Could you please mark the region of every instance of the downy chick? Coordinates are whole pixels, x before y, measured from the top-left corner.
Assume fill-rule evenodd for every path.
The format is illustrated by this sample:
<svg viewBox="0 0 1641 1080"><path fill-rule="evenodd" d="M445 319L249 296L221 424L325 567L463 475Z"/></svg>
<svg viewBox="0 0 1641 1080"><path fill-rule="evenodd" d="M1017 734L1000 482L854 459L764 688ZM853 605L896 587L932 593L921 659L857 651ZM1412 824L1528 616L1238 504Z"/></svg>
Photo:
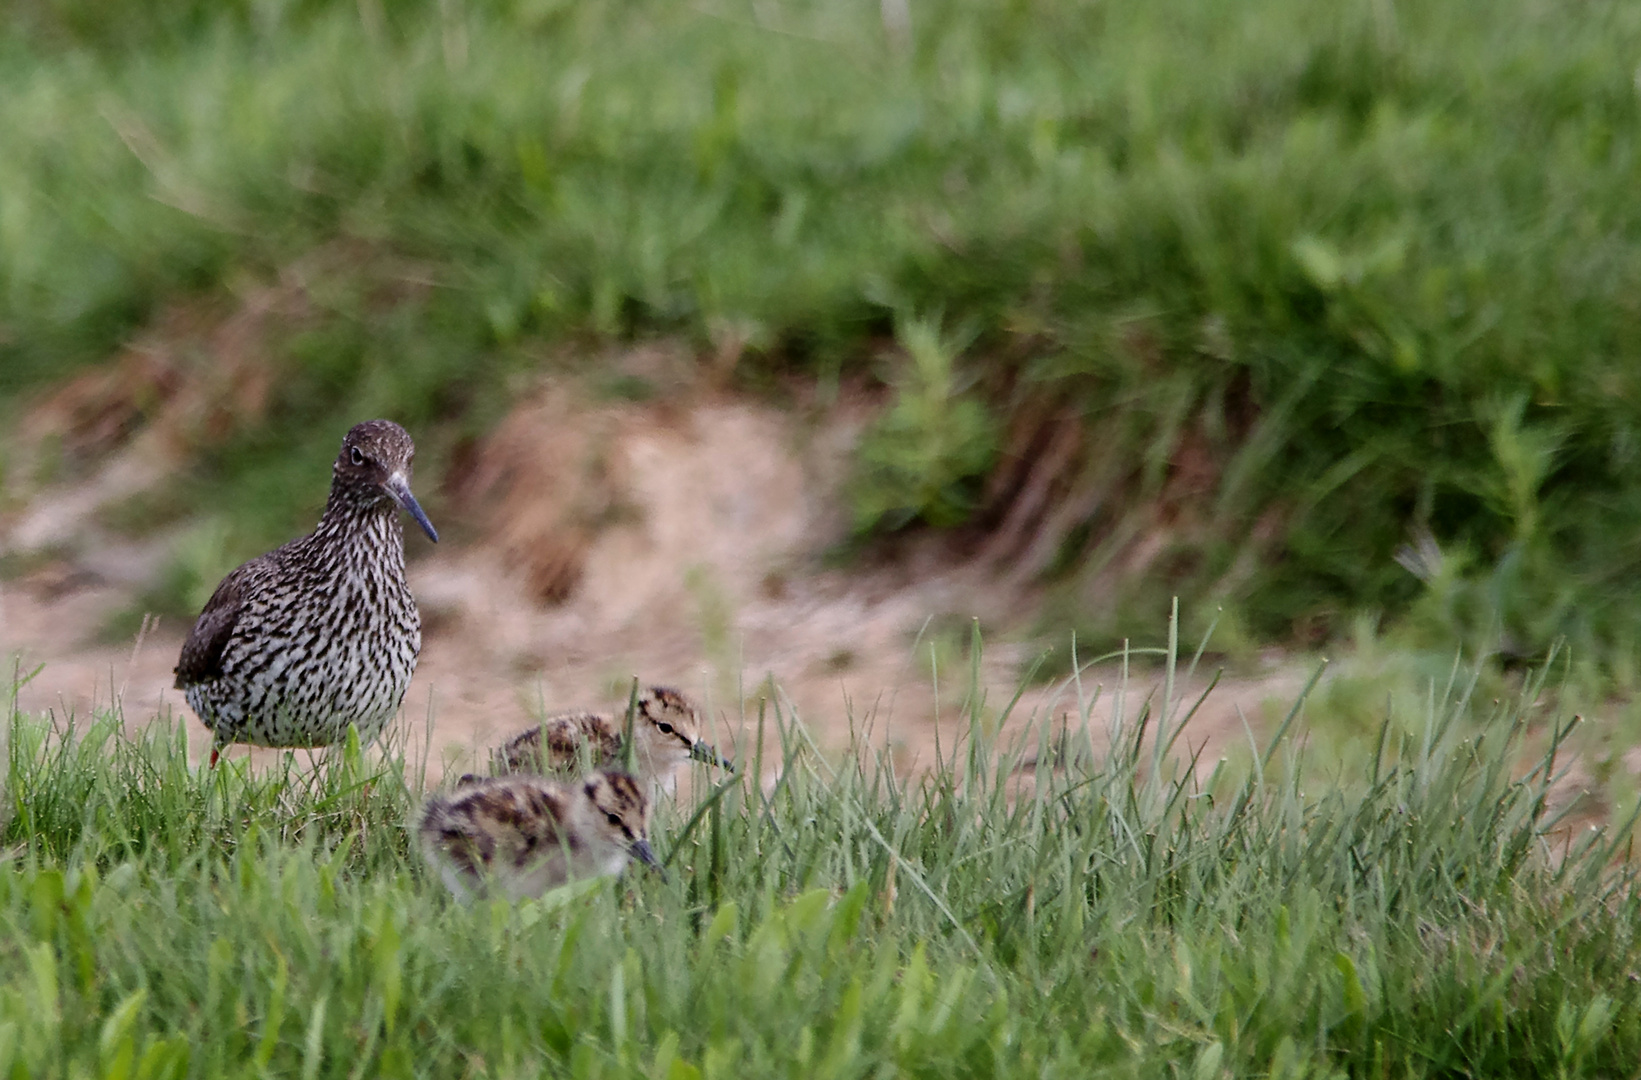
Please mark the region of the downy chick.
<svg viewBox="0 0 1641 1080"><path fill-rule="evenodd" d="M647 839L649 801L642 785L626 773L600 770L570 784L531 775L478 780L447 795L433 795L424 811L419 830L423 852L457 898L464 901L492 890L512 900L537 896L574 878L620 874L632 857L659 869Z"/></svg>
<svg viewBox="0 0 1641 1080"><path fill-rule="evenodd" d="M622 766L625 716L577 711L552 717L514 737L492 754L492 768L497 775L517 773L559 774L577 771L584 757L593 768ZM728 768L733 766L702 738L700 721L695 707L682 693L666 687L649 687L638 698L633 724L635 746L635 771L641 779L653 783L663 782L680 764L693 759Z"/></svg>

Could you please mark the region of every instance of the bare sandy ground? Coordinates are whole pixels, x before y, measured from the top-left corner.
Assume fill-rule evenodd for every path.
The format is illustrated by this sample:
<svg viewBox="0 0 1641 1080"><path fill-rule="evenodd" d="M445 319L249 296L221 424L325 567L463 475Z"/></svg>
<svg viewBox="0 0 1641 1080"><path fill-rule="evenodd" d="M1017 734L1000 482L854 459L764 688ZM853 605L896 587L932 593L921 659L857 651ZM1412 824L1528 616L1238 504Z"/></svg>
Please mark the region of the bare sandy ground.
<svg viewBox="0 0 1641 1080"><path fill-rule="evenodd" d="M967 732L967 628L978 618L986 641L979 673L989 721L1019 692L1022 673L1045 644L1029 635L1041 598L1005 566L958 557L941 545L911 546L891 562L837 569L825 557L847 533L840 486L863 412L837 407L819 424L758 403L726 398L595 405L549 383L527 396L445 490L440 528L457 541L433 547L413 531L407 539L410 581L424 617L424 650L405 702L399 735L427 757L429 783L474 767L492 746L550 711L623 707L632 680L677 686L700 701L719 749L744 762L751 752L755 719L770 686L825 750L842 750L854 737L888 753L899 771L927 768ZM192 751L203 760L211 738L170 684L186 626L161 623L129 642L99 644L96 632L177 554L183 532L133 542L101 527L98 508L166 475L168 447L160 432L145 430L124 441L80 484L37 492L0 520L0 554L51 553L0 589L0 694L18 677L17 707L67 723L115 706L133 728L170 714L186 725ZM1175 748L1178 755L1199 753L1200 770L1264 737L1301 691L1311 662L1277 656L1259 670L1220 680ZM1165 687L1157 667L1138 667L1124 694L1119 664L1106 663L1080 678L1025 687L1003 737L1029 726L1076 724L1086 714L1097 748L1116 708L1160 707ZM1580 826L1606 816L1587 762L1576 759L1555 801L1580 803ZM1212 674L1204 671L1175 685L1171 714L1195 701ZM1630 749L1616 764L1641 774L1641 750ZM237 750L265 763L276 751Z"/></svg>
<svg viewBox="0 0 1641 1080"><path fill-rule="evenodd" d="M679 406L588 406L550 388L524 404L496 436L469 483L478 493L456 501L468 542L432 548L413 533L409 575L426 623L424 650L400 720L418 740L431 731L430 773L470 767L486 748L550 710L621 706L632 678L679 687L703 702L726 752L743 754L767 677L825 747L843 747L854 729L890 751L901 768L926 764L968 727L961 702L969 678L960 655L967 620L978 617L988 639L980 674L992 712L1010 700L1037 646L1023 639L1038 597L989 568L930 553L853 574L827 568L823 556L845 530L837 490L853 428L847 413L824 429L798 430L789 414L732 399ZM161 474L140 438L87 483L38 495L0 534L11 551L53 547L64 555L15 580L0 582L0 654L30 678L18 691L18 707L68 720L117 703L130 726L170 712L186 718L194 751L204 753L210 737L171 686L171 670L187 627L163 623L130 643L98 645L92 634L168 556L166 536L139 546L97 532L94 513L101 500ZM1192 725L1188 745L1206 744L1205 761L1247 736L1242 717L1260 728L1273 702L1293 698L1304 677L1277 664L1267 675L1222 682ZM1078 715L1078 688L1060 683L1027 688L1013 722ZM1084 674L1083 695L1104 682L1100 721L1108 714L1117 672L1111 665ZM1158 676L1136 678L1127 697L1160 692ZM1178 699L1193 700L1204 684L1201 678L1175 688Z"/></svg>

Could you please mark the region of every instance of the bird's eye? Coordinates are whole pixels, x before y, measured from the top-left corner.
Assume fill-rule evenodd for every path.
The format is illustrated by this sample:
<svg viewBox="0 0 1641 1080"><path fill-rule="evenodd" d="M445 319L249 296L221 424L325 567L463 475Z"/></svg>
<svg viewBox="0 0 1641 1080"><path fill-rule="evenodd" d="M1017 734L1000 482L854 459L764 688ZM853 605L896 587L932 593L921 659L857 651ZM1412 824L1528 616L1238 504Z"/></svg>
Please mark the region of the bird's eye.
<svg viewBox="0 0 1641 1080"><path fill-rule="evenodd" d="M664 734L672 734L674 730L673 726L670 723L662 722L657 725L660 732Z"/></svg>
<svg viewBox="0 0 1641 1080"><path fill-rule="evenodd" d="M618 828L622 826L622 820L619 815L610 812L607 816L608 822L613 826Z"/></svg>
<svg viewBox="0 0 1641 1080"><path fill-rule="evenodd" d="M360 466L364 464L365 458L361 450L357 447L351 448L350 457L351 463L355 466Z"/></svg>

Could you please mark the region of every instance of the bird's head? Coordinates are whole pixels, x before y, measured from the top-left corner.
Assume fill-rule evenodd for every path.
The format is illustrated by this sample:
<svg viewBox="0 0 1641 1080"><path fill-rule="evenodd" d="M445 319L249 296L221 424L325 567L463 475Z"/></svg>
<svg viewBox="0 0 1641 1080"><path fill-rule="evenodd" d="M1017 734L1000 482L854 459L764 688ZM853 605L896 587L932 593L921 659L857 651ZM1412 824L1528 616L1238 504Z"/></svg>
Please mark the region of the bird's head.
<svg viewBox="0 0 1641 1080"><path fill-rule="evenodd" d="M648 843L649 799L638 781L627 773L611 770L600 770L589 774L582 782L584 795L591 804L594 828L605 842L626 850L630 856L655 869L659 869L660 865Z"/></svg>
<svg viewBox="0 0 1641 1080"><path fill-rule="evenodd" d="M640 746L667 764L692 759L727 768L734 767L712 745L705 741L698 713L692 702L677 690L662 686L654 686L646 689L638 698L635 736Z"/></svg>
<svg viewBox="0 0 1641 1080"><path fill-rule="evenodd" d="M391 420L373 420L356 425L347 433L333 468L334 483L351 493L373 502L379 500L390 501L409 514L434 542L438 542L438 534L411 491L410 480L415 449L413 441L406 430Z"/></svg>

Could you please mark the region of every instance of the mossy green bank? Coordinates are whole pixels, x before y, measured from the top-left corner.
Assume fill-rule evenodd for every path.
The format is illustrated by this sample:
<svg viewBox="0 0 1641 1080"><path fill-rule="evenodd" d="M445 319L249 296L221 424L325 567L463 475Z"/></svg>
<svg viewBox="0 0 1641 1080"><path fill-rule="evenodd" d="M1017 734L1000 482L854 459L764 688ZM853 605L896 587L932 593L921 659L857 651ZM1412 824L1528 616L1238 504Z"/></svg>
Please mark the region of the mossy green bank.
<svg viewBox="0 0 1641 1080"><path fill-rule="evenodd" d="M1412 613L1419 630L1529 657L1562 634L1628 681L1641 624L1626 589L1641 568L1641 271L1640 8L1595 0L1569 12L1524 0L1439 3L1176 0L1131 6L1054 0L946 0L901 4L499 0L129 4L7 3L0 65L0 392L11 402L183 310L238 311L278 287L301 292L300 311L265 333L271 391L254 415L199 435L190 487L233 519L232 555L250 555L306 526L322 495L305 483L352 420L387 413L417 431L430 472L500 415L517 378L550 367L584 371L627 341L661 335L683 340L754 391L880 377L908 399L867 455L883 472L856 492L862 527L986 517L983 476L1033 448L1030 417L1067 414L1087 433L1058 490L1113 487L1063 533L1051 572L1086 590L1138 507L1169 504L1175 528L1133 607L1159 619L1169 593L1225 601L1258 636L1316 640L1360 610ZM945 343L951 375L931 383L883 351L896 333ZM1395 559L1428 537L1440 560Z"/></svg>

